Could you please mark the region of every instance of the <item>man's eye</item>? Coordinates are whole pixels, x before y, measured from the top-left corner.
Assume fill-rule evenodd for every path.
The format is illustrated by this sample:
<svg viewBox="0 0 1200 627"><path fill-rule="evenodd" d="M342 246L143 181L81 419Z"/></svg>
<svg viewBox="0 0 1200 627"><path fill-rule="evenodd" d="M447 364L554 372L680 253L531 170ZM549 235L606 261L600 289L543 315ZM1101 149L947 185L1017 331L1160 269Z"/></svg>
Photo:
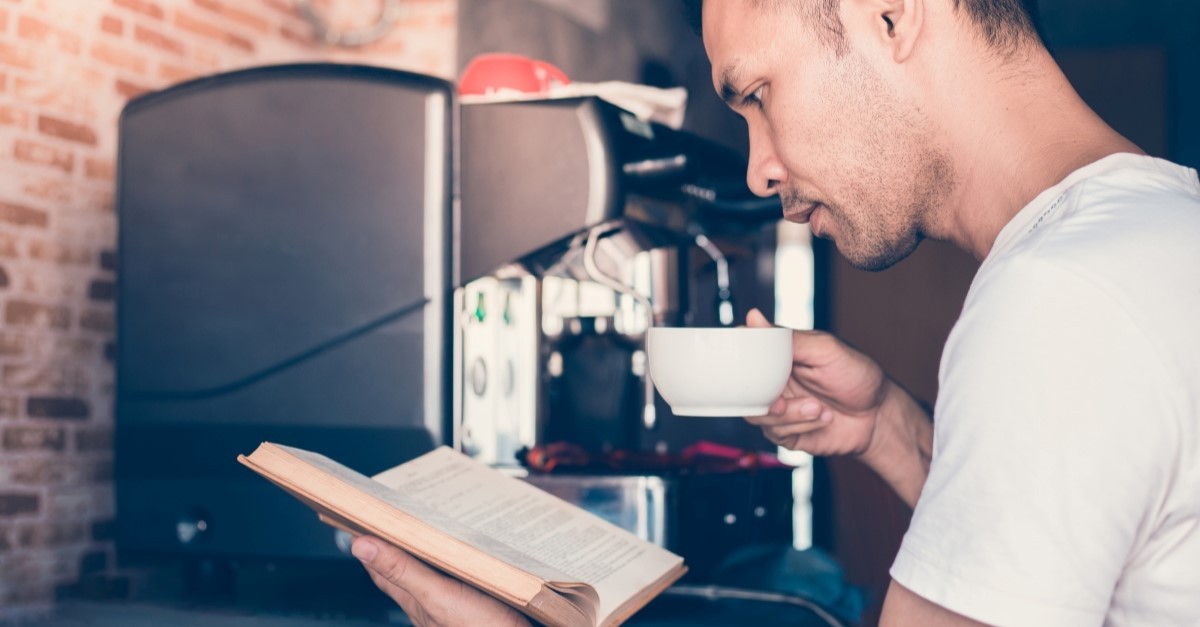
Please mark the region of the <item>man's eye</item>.
<svg viewBox="0 0 1200 627"><path fill-rule="evenodd" d="M759 108L762 108L763 104L762 98L765 87L765 85L759 87L745 97L745 102Z"/></svg>

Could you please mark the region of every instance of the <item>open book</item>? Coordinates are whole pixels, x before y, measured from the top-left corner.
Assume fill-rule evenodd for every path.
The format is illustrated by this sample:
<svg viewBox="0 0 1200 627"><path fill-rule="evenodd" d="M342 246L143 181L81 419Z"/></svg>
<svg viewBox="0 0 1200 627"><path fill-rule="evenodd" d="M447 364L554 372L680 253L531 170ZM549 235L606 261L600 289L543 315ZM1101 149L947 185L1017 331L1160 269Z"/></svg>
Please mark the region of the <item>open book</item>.
<svg viewBox="0 0 1200 627"><path fill-rule="evenodd" d="M548 626L617 626L687 572L681 558L571 504L445 447L369 478L316 453L265 442L253 453L238 460L312 507L325 522L355 535L368 534L390 542L437 568L480 589Z"/></svg>

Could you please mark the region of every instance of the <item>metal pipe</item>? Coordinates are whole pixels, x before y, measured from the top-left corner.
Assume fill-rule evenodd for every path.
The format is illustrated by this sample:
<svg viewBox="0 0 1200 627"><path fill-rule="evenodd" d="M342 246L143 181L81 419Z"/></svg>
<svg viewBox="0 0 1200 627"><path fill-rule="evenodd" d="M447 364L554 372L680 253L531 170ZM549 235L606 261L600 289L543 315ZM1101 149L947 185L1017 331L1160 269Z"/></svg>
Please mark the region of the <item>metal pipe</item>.
<svg viewBox="0 0 1200 627"><path fill-rule="evenodd" d="M647 334L654 325L654 317L653 306L650 298L602 272L597 265L595 257L599 238L613 230L611 226L601 225L589 230L584 251L584 267L589 279L607 287L617 293L632 298L642 306L647 319ZM655 391L648 363L643 375L644 390L643 423L646 429L653 429L656 424Z"/></svg>

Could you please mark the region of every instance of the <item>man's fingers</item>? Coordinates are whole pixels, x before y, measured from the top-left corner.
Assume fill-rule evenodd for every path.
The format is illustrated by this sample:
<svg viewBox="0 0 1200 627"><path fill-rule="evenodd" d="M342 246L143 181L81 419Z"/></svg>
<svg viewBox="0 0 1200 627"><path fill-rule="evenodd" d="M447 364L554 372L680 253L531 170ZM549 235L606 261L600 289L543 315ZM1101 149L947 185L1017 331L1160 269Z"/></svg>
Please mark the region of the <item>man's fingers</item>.
<svg viewBox="0 0 1200 627"><path fill-rule="evenodd" d="M803 422L794 422L771 427L765 427L764 431L769 433L777 439L810 433L823 428L829 424L830 420L819 418L814 420ZM831 413L825 415L831 417Z"/></svg>
<svg viewBox="0 0 1200 627"><path fill-rule="evenodd" d="M389 544L370 537L362 537L355 539L351 552L362 561L376 582L380 584L380 579L407 594L416 596L423 590L432 590L446 585L448 578L434 570L413 556Z"/></svg>
<svg viewBox="0 0 1200 627"><path fill-rule="evenodd" d="M413 573L419 568L427 568L412 556L387 544L372 538L359 536L352 544L352 554L362 562L369 576L378 588L397 603L416 624L428 624L426 611L421 602L408 587L414 586Z"/></svg>
<svg viewBox="0 0 1200 627"><path fill-rule="evenodd" d="M768 328L773 326L763 313L756 308L750 310L747 315L746 321L748 327L757 328Z"/></svg>
<svg viewBox="0 0 1200 627"><path fill-rule="evenodd" d="M806 423L819 420L822 414L829 411L825 405L816 399L808 396L803 397L778 399L769 409L769 414L764 416L746 417L747 421L757 426L767 427L799 422Z"/></svg>

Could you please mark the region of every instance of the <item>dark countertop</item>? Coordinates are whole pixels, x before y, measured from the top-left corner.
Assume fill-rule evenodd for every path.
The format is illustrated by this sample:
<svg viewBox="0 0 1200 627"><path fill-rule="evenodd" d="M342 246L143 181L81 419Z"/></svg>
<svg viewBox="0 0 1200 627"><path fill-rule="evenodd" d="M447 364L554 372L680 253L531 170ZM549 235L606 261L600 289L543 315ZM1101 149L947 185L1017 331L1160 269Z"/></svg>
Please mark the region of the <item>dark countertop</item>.
<svg viewBox="0 0 1200 627"><path fill-rule="evenodd" d="M246 614L233 609L175 608L135 602L104 602L77 600L66 600L57 605L52 615L46 619L22 624L41 627L208 627L218 624L222 627L375 627L381 625L412 625L398 609L389 619L367 620L335 616L294 616L282 611L276 615L258 613ZM735 602L707 602L695 600L661 599L626 623L635 627L660 627L725 626L768 624L774 627L824 627L828 624L806 610L770 604Z"/></svg>
<svg viewBox="0 0 1200 627"><path fill-rule="evenodd" d="M368 627L411 624L398 606L375 588L358 564L348 560L336 563L279 565L271 564L239 564L234 581L202 582L197 592L195 573L179 564L134 572L125 598L98 598L93 585L90 596L80 590L58 602L49 618L18 623L43 627L205 627L216 625L223 627ZM631 619L627 625L646 627L725 626L762 624L803 627L830 625L816 614L804 608L784 604L730 599L715 600L663 594Z"/></svg>

